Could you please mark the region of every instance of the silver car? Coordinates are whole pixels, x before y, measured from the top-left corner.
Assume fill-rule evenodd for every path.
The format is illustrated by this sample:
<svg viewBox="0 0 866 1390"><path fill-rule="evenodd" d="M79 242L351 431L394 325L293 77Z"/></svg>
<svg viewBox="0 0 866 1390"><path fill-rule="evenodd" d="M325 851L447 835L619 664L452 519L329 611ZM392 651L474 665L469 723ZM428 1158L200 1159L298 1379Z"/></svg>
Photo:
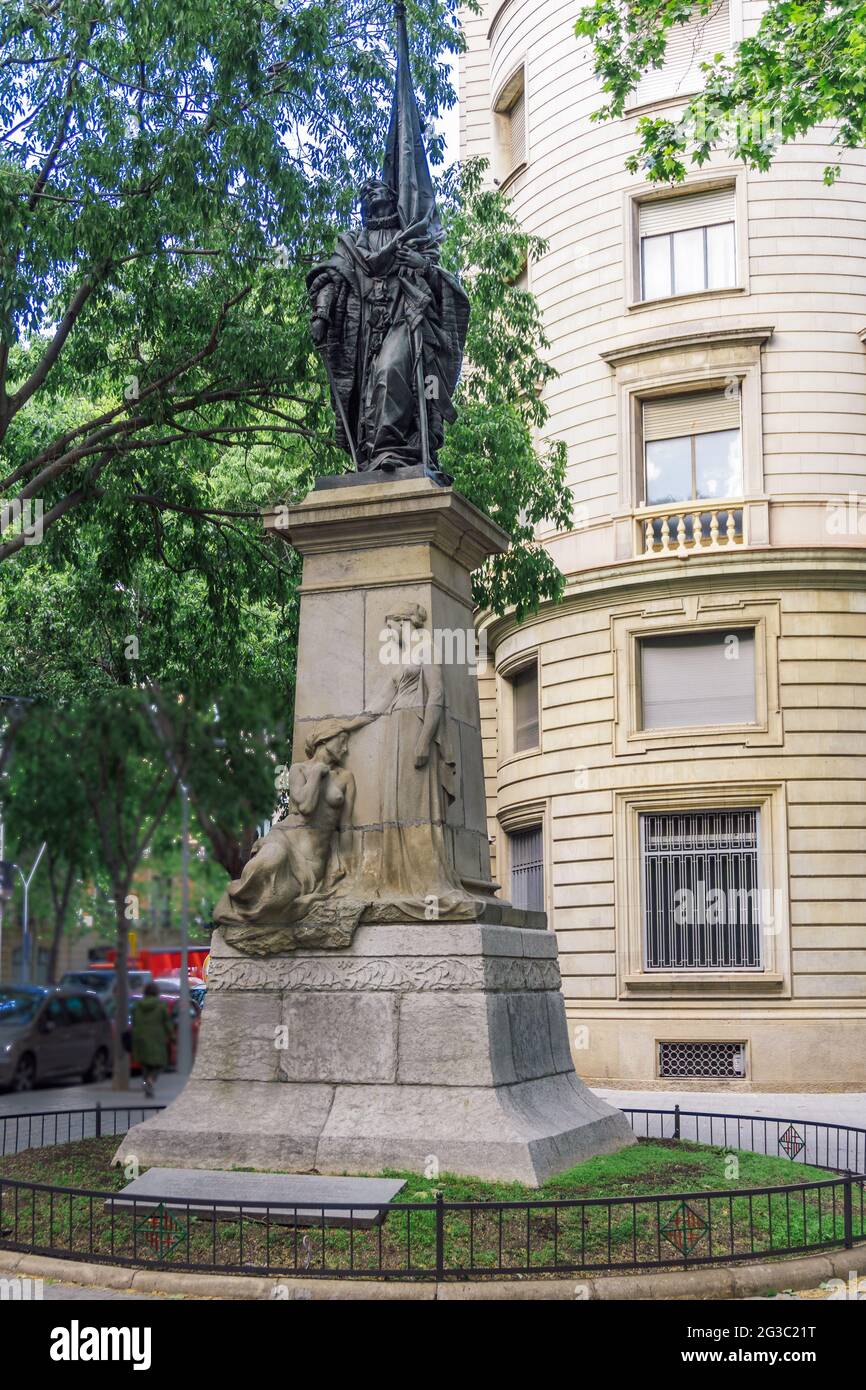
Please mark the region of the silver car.
<svg viewBox="0 0 866 1390"><path fill-rule="evenodd" d="M0 985L0 1088L21 1092L30 1090L40 1081L80 1075L87 1082L104 1080L110 1072L113 1041L112 1028L102 1004L96 995L64 988Z"/></svg>

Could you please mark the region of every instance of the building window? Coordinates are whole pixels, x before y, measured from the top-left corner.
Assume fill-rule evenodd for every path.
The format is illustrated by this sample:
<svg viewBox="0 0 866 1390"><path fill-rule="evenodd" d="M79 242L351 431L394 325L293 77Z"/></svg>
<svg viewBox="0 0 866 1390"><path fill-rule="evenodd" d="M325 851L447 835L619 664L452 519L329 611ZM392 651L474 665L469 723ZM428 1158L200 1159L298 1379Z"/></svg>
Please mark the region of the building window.
<svg viewBox="0 0 866 1390"><path fill-rule="evenodd" d="M752 724L756 723L755 633L754 628L707 632L703 631L640 638L640 727L644 730Z"/></svg>
<svg viewBox="0 0 866 1390"><path fill-rule="evenodd" d="M705 971L761 968L761 897L758 858L758 810L750 809L647 813L640 816L640 840L644 938L644 965L646 970Z"/></svg>
<svg viewBox="0 0 866 1390"><path fill-rule="evenodd" d="M729 0L716 0L708 14L697 14L688 23L674 25L667 33L664 61L661 67L647 70L628 99L629 108L653 102L674 99L691 95L701 90L704 84L704 75L700 66L731 49L731 18Z"/></svg>
<svg viewBox="0 0 866 1390"><path fill-rule="evenodd" d="M732 287L737 283L735 187L730 187L640 203L638 211L640 250L640 298L645 301Z"/></svg>
<svg viewBox="0 0 866 1390"><path fill-rule="evenodd" d="M696 500L718 501L743 496L743 466L741 440L740 394L738 386L733 392L727 389L692 393L647 400L642 402L642 428L644 455L644 506Z"/></svg>
<svg viewBox="0 0 866 1390"><path fill-rule="evenodd" d="M494 106L495 172L500 183L507 179L527 162L527 111L524 67L522 65L503 86Z"/></svg>
<svg viewBox="0 0 866 1390"><path fill-rule="evenodd" d="M540 824L527 829L513 832L508 835L510 851L510 893L513 906L525 910L544 911L544 873L543 828Z"/></svg>
<svg viewBox="0 0 866 1390"><path fill-rule="evenodd" d="M513 731L512 744L514 754L539 748L540 742L538 664L536 659L524 666L509 676L512 702L512 727Z"/></svg>

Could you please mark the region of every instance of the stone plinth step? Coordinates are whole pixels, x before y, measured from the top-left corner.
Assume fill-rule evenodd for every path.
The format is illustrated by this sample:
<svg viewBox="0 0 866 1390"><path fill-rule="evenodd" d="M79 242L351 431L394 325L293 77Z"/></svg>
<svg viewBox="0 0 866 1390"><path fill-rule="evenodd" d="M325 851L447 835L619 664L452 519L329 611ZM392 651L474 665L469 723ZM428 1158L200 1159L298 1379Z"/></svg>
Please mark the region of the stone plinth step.
<svg viewBox="0 0 866 1390"><path fill-rule="evenodd" d="M238 1215L284 1225L321 1225L366 1228L382 1224L385 1213L378 1208L394 1200L406 1183L402 1180L356 1177L345 1177L154 1167L127 1185L118 1196L105 1204L107 1210L130 1210L143 1217L151 1211L162 1210L205 1219ZM186 1205L194 1201L213 1203L213 1208Z"/></svg>

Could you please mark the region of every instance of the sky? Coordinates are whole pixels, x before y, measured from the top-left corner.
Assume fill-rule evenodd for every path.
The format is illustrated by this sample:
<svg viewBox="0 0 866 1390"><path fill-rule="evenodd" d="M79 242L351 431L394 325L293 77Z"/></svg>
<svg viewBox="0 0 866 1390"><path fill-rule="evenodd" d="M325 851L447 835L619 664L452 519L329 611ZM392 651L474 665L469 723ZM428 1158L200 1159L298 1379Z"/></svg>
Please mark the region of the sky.
<svg viewBox="0 0 866 1390"><path fill-rule="evenodd" d="M449 111L443 114L437 123L439 127L444 130L446 141L445 164L446 166L459 158L459 88L458 77L459 55L451 55L452 84L458 93L458 103Z"/></svg>

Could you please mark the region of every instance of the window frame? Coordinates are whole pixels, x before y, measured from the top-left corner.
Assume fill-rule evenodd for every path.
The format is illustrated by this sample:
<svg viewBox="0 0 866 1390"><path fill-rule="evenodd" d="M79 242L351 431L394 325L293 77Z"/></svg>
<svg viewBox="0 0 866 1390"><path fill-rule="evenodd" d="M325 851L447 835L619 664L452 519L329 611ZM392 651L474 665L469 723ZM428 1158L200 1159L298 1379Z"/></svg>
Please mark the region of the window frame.
<svg viewBox="0 0 866 1390"><path fill-rule="evenodd" d="M547 928L553 930L553 867L550 802L547 797L499 809L497 813L497 865L501 865L504 871L500 875L503 883L508 883L507 894L511 893L512 853L512 835L526 830L541 829L543 861L543 886L544 912L547 918Z"/></svg>
<svg viewBox="0 0 866 1390"><path fill-rule="evenodd" d="M769 545L769 500L764 492L761 365L763 347L773 335L773 326L707 330L617 347L598 354L614 373L617 409L618 508L614 514L615 554L617 561L645 555L644 526L648 510L642 508L642 403L646 398L727 386L735 380L740 388L744 495L735 501L743 504L744 545Z"/></svg>
<svg viewBox="0 0 866 1390"><path fill-rule="evenodd" d="M666 507L683 509L692 503L699 504L701 510L715 510L728 501L742 502L746 497L758 490L754 458L757 442L754 438L755 385L741 369L733 369L727 377L703 382L668 383L660 387L641 388L630 395L631 416L630 425L632 467L635 474L633 485L634 506L638 510L656 510L660 513ZM643 406L646 401L672 399L677 395L691 395L705 392L708 396L729 386L732 381L736 381L740 418L739 423L742 485L739 496L713 499L685 498L670 502L648 503L646 495L646 443L643 426ZM690 438L691 444L693 486L695 481L695 434L687 436L670 436L670 438Z"/></svg>
<svg viewBox="0 0 866 1390"><path fill-rule="evenodd" d="M640 265L639 286L641 294L640 303L652 303L674 298L682 298L692 294L702 294L708 291L723 290L737 287L738 277L736 235L736 218L719 222L701 223L694 227L677 231L639 235L639 249ZM675 237L686 231L700 231L702 235L703 285L699 290L680 291L676 289L676 272ZM732 227L733 236L735 274L732 285L709 286L709 250L707 233L715 227ZM646 242L652 240L660 240L667 237L670 269L671 292L667 295L648 297L645 292L645 257L644 250Z"/></svg>
<svg viewBox="0 0 866 1390"><path fill-rule="evenodd" d="M544 822L540 820L526 826L512 828L507 832L509 843L509 899L514 907L528 911L545 911L546 905L545 879L547 862L545 853L544 836ZM536 907L518 905L515 900L515 873L518 868L528 868L530 867L540 868L541 890L541 905ZM525 865L515 866L515 842L519 836L537 835L540 848L540 860L535 866Z"/></svg>
<svg viewBox="0 0 866 1390"><path fill-rule="evenodd" d="M511 716L512 744L515 755L537 751L540 747L541 734L540 721L540 693L538 664L536 660L525 663L509 674L509 683L511 687ZM521 680L525 675L535 678L529 682L530 692L534 686L535 718L524 726L520 724L518 715L519 691ZM535 728L535 740L519 747L519 741L524 728L530 732Z"/></svg>
<svg viewBox="0 0 866 1390"><path fill-rule="evenodd" d="M652 604L628 613L611 615L611 645L614 653L616 699L613 726L613 758L630 758L653 750L736 745L746 747L782 746L783 730L779 691L778 648L781 630L781 600L774 598L722 603L704 595L680 602L678 612L669 606L659 614ZM755 723L708 726L689 726L649 729L643 728L640 639L650 636L672 636L694 632L730 632L747 628L754 628Z"/></svg>
<svg viewBox="0 0 866 1390"><path fill-rule="evenodd" d="M614 791L614 917L616 932L618 998L692 998L754 996L790 997L792 990L786 794L784 781L732 781L720 787L718 783L699 783L689 786L648 789L634 786ZM773 905L773 923L765 922L762 929L762 967L700 970L647 969L645 965L640 816L646 812L755 808L759 814L759 885Z"/></svg>
<svg viewBox="0 0 866 1390"><path fill-rule="evenodd" d="M638 488L642 497L641 508L682 510L687 506L696 511L715 511L726 501L741 500L744 492L742 403L740 409L740 420L737 429L740 447L741 477L742 481L739 494L724 494L719 499L699 497L697 493L697 454L696 439L702 435L728 433L732 430L700 431L685 435L670 435L658 440L646 440L643 433L641 412L641 454L642 470ZM654 502L647 501L647 443L672 443L676 438L689 440L690 452L690 479L691 491L689 496ZM641 404L649 398L642 397Z"/></svg>
<svg viewBox="0 0 866 1390"><path fill-rule="evenodd" d="M542 674L540 650L536 647L526 651L522 651L503 661L497 669L497 704L499 713L500 765L505 761L536 756L542 751L543 736L542 717ZM538 728L538 741L534 746L520 750L516 749L515 690L514 685L515 677L534 666L536 673Z"/></svg>
<svg viewBox="0 0 866 1390"><path fill-rule="evenodd" d="M672 966L654 966L649 964L649 929L645 866L646 853L645 822L646 816L664 814L664 811L653 811L643 810L638 813L639 854L640 860L640 892L642 955L642 971L648 975L679 973L700 976L720 971L724 973L756 973L763 972L766 955L764 925L759 911L758 932L758 963L750 965L727 965L723 967ZM759 807L753 806L721 807L688 807L684 814L710 814L720 810L734 813L751 812L755 818L756 842L755 846L756 884L762 884L762 860L763 848L761 812Z"/></svg>
<svg viewBox="0 0 866 1390"><path fill-rule="evenodd" d="M623 194L623 225L624 305L628 313L647 312L669 304L749 294L748 183L744 171L732 168L726 172L718 172L710 176L689 178L675 190L630 190ZM642 207L650 203L714 192L723 189L734 189L734 247L736 274L733 285L676 293L653 299L642 298L642 240L640 233L640 212Z"/></svg>
<svg viewBox="0 0 866 1390"><path fill-rule="evenodd" d="M638 98L639 83L626 99L623 112L627 116L635 116L677 105L683 105L703 91L703 75L700 71L700 61L707 61L708 54L702 53L697 55L699 62L695 70L695 84L686 86L666 95L659 95L649 98ZM724 50L729 59L734 48L743 38L743 0L728 0L728 23L729 31L727 44ZM664 65L660 71L664 72Z"/></svg>
<svg viewBox="0 0 866 1390"><path fill-rule="evenodd" d="M766 727L766 708L760 709L759 696L760 681L758 651L762 636L755 623L743 623L738 628L718 627L709 624L683 631L679 626L672 633L662 632L639 632L636 637L633 657L635 665L634 675L635 693L635 732L639 735L652 739L661 734L672 731L678 736L685 730L698 734L707 730L742 731L755 730ZM702 724L671 726L647 726L644 721L643 662L643 644L654 637L687 636L695 632L720 635L723 639L735 631L739 632L750 631L753 637L754 667L754 696L755 720L722 725ZM759 721L759 713L764 718Z"/></svg>
<svg viewBox="0 0 866 1390"><path fill-rule="evenodd" d="M500 189L504 189L521 173L527 168L530 161L527 69L526 56L521 56L500 84L491 104L493 159L493 173ZM512 156L512 113L522 93L523 99L523 159L515 163Z"/></svg>

